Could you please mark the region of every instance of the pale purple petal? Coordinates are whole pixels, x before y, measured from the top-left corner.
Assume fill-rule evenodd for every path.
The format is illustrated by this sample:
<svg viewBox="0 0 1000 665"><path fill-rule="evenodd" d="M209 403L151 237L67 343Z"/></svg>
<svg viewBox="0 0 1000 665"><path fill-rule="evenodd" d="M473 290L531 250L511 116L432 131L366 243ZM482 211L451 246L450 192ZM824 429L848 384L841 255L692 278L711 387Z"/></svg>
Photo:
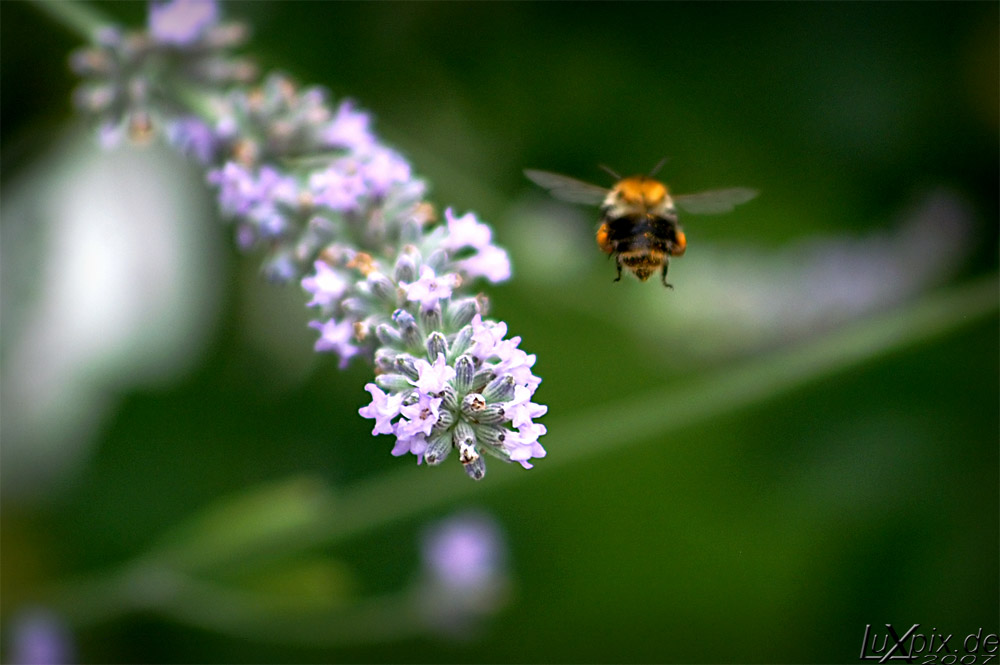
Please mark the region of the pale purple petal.
<svg viewBox="0 0 1000 665"><path fill-rule="evenodd" d="M470 354L482 360L486 360L494 356L497 345L507 332L507 326L505 322L483 321L481 316L477 314L470 323L473 327L473 342L470 348Z"/></svg>
<svg viewBox="0 0 1000 665"><path fill-rule="evenodd" d="M460 279L456 273L450 273L439 276L435 275L434 270L426 265L422 265L419 279L414 283L400 282L400 286L405 290L407 299L411 301L419 301L424 309L432 308L439 300L450 297L454 288L459 285Z"/></svg>
<svg viewBox="0 0 1000 665"><path fill-rule="evenodd" d="M468 247L480 250L490 245L492 237L492 231L489 226L478 221L475 215L470 212L460 217L456 217L451 208L446 208L445 213L448 234L443 243L443 247L450 250L456 250Z"/></svg>
<svg viewBox="0 0 1000 665"><path fill-rule="evenodd" d="M423 457L427 448L427 442L423 434L417 434L413 436L408 436L398 437L391 454L395 456L400 456L409 453L414 454L417 458L418 465L423 462Z"/></svg>
<svg viewBox="0 0 1000 665"><path fill-rule="evenodd" d="M537 404L529 401L534 391L523 385L517 385L515 388L515 396L513 400L504 405L505 412L510 417L511 423L516 429L530 425L533 418L540 417L547 413L548 407L544 405Z"/></svg>
<svg viewBox="0 0 1000 665"><path fill-rule="evenodd" d="M359 171L359 166L351 160L338 160L326 169L311 176L309 182L309 188L316 204L325 206L337 212L344 212L360 210L363 202L369 191L363 175Z"/></svg>
<svg viewBox="0 0 1000 665"><path fill-rule="evenodd" d="M359 409L359 414L366 418L375 419L376 423L372 434L392 434L394 429L391 420L400 414L400 409L403 398L403 394L386 394L375 383L369 383L364 387L372 396L372 402L367 406Z"/></svg>
<svg viewBox="0 0 1000 665"><path fill-rule="evenodd" d="M207 164L211 163L215 155L218 144L218 140L210 126L200 119L193 115L169 122L166 128L166 136L168 141L183 154L195 159L202 164Z"/></svg>
<svg viewBox="0 0 1000 665"><path fill-rule="evenodd" d="M171 0L167 2L151 2L148 20L150 34L158 43L176 46L187 46L200 40L207 30L218 21L218 8L214 0Z"/></svg>
<svg viewBox="0 0 1000 665"><path fill-rule="evenodd" d="M503 282L511 277L511 265L509 257L506 251L493 245L488 245L471 257L461 260L457 264L460 270L471 277L484 277L492 283Z"/></svg>
<svg viewBox="0 0 1000 665"><path fill-rule="evenodd" d="M433 398L425 394L421 394L418 403L403 406L400 410L401 415L407 420L401 420L397 423L395 432L397 436L410 437L420 434L426 436L430 434L431 430L438 420L441 398Z"/></svg>
<svg viewBox="0 0 1000 665"><path fill-rule="evenodd" d="M384 197L394 185L407 182L411 177L410 165L395 151L380 146L373 149L363 167L363 177L370 190L370 194L377 197Z"/></svg>
<svg viewBox="0 0 1000 665"><path fill-rule="evenodd" d="M412 383L423 393L430 395L441 394L455 375L455 369L447 364L443 355L439 355L433 364L419 358L415 362L419 375L417 381Z"/></svg>
<svg viewBox="0 0 1000 665"><path fill-rule="evenodd" d="M307 291L313 294L313 298L306 306L312 306L331 307L341 300L350 285L340 271L334 269L323 261L317 261L313 264L317 272L302 279L302 287Z"/></svg>
<svg viewBox="0 0 1000 665"><path fill-rule="evenodd" d="M338 322L332 318L325 322L311 321L309 326L320 331L320 336L314 347L316 351L335 351L340 357L340 368L346 367L350 358L358 354L361 349L352 343L354 336L354 324L348 320Z"/></svg>
<svg viewBox="0 0 1000 665"><path fill-rule="evenodd" d="M370 148L375 144L375 140L369 129L371 120L369 114L355 110L353 102L348 100L341 103L334 118L322 133L322 140L327 146L348 149L359 153Z"/></svg>

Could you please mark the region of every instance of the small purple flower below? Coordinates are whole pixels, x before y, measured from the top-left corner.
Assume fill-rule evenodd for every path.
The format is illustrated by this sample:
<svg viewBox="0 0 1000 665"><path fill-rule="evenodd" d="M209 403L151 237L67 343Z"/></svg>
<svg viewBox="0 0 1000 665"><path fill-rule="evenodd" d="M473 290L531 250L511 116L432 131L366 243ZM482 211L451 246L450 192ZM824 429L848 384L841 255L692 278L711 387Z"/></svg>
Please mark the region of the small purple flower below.
<svg viewBox="0 0 1000 665"><path fill-rule="evenodd" d="M21 665L66 665L74 660L72 639L64 622L52 612L41 608L20 611L11 620L9 635L11 639L7 661Z"/></svg>
<svg viewBox="0 0 1000 665"><path fill-rule="evenodd" d="M475 632L477 621L500 610L507 601L509 581L506 543L500 526L487 514L476 511L468 511L446 519L425 529L422 540L423 580L420 597L425 621L432 630L456 638L468 638Z"/></svg>
<svg viewBox="0 0 1000 665"><path fill-rule="evenodd" d="M494 520L480 512L466 512L433 525L425 533L422 550L425 569L433 580L441 586L466 592L476 592L493 584L506 573L506 565L503 538L499 527Z"/></svg>

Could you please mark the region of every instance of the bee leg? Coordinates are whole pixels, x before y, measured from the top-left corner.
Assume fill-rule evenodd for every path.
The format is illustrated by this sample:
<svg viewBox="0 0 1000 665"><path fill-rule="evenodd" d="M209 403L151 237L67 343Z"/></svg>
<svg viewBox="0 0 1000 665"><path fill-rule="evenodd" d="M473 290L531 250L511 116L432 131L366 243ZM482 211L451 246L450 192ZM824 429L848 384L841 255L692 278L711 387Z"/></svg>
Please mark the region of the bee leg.
<svg viewBox="0 0 1000 665"><path fill-rule="evenodd" d="M670 289L673 289L673 285L667 282L667 277L669 265L669 261L668 260L664 262L663 267L661 273L661 280L664 286Z"/></svg>
<svg viewBox="0 0 1000 665"><path fill-rule="evenodd" d="M621 275L622 271L620 262L616 264L617 270L617 275L615 279L613 281L618 283L621 279Z"/></svg>

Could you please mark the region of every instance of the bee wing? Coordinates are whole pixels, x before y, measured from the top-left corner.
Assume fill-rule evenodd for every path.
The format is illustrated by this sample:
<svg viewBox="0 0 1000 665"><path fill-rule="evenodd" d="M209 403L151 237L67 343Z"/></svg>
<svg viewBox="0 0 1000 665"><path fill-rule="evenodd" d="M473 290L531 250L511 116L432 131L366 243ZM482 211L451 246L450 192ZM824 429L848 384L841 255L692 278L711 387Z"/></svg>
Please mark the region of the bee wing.
<svg viewBox="0 0 1000 665"><path fill-rule="evenodd" d="M758 192L752 189L744 188L729 188L692 194L673 196L674 202L683 209L688 212L696 214L717 214L732 211L735 206L746 202L757 196Z"/></svg>
<svg viewBox="0 0 1000 665"><path fill-rule="evenodd" d="M553 196L569 202L585 204L597 204L604 200L610 190L562 175L541 170L525 169L524 173L532 181L538 185L550 191Z"/></svg>

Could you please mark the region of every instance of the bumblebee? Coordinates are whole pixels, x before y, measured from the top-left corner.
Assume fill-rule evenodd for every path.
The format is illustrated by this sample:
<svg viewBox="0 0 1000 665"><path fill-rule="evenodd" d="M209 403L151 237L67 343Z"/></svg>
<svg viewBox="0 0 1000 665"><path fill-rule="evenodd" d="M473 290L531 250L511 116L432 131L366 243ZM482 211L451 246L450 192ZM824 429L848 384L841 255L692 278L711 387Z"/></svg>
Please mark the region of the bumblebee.
<svg viewBox="0 0 1000 665"><path fill-rule="evenodd" d="M755 190L744 188L731 188L684 195L672 196L666 185L650 176L640 175L624 178L608 170L619 181L609 189L550 172L528 169L523 172L531 181L548 190L556 197L569 202L593 205L600 203L601 224L595 236L600 249L616 259L617 273L616 281L620 281L623 267L631 272L642 282L660 269L663 286L673 288L667 281L670 257L683 255L687 247L686 237L678 222L677 207L694 214L717 214L731 211L735 206L753 199L758 194Z"/></svg>

